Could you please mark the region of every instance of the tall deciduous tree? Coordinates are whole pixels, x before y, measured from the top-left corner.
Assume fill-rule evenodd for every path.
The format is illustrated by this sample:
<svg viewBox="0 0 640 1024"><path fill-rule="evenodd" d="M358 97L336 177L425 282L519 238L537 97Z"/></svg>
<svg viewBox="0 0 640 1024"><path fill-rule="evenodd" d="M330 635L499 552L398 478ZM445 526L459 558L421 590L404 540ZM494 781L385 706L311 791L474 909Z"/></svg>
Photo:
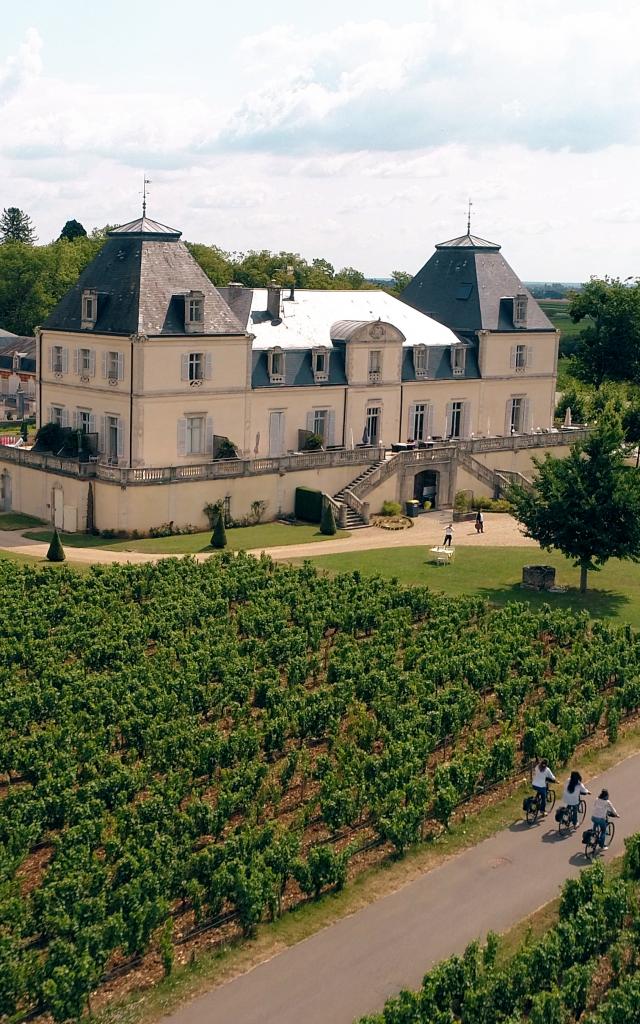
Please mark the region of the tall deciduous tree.
<svg viewBox="0 0 640 1024"><path fill-rule="evenodd" d="M574 444L566 458L557 458L548 454L542 459L532 459L536 468L532 491L516 485L510 491L515 517L526 527L526 535L539 542L545 550L558 549L580 567L580 589L583 594L587 590L588 571L596 571L612 557L640 561L640 473L625 465L624 434L620 417L613 409L607 407L588 440Z"/></svg>
<svg viewBox="0 0 640 1024"><path fill-rule="evenodd" d="M640 282L636 280L633 284L610 278L598 279L593 277L582 291L573 295L569 309L573 322L589 321L581 332L576 358L577 370L582 378L598 386L605 380L637 380L640 373Z"/></svg>
<svg viewBox="0 0 640 1024"><path fill-rule="evenodd" d="M21 242L32 245L38 240L31 219L28 214L16 207L4 208L0 221L0 242Z"/></svg>
<svg viewBox="0 0 640 1024"><path fill-rule="evenodd" d="M79 237L83 237L87 235L86 229L84 227L79 221L73 219L66 222L59 236L60 239L65 239L72 241Z"/></svg>

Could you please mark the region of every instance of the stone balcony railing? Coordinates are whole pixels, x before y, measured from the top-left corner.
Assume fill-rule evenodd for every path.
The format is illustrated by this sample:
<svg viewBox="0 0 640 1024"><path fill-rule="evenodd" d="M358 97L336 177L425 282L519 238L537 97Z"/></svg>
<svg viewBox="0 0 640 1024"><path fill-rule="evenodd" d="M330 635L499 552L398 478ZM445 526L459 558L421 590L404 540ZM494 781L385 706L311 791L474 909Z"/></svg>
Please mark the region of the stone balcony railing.
<svg viewBox="0 0 640 1024"><path fill-rule="evenodd" d="M15 464L57 474L104 481L126 486L234 478L276 473L283 475L290 472L351 466L356 467L384 460L384 449L376 447L293 453L279 457L213 461L205 463L158 467L129 468L109 465L102 462L84 462L33 451L27 448L0 446L0 465ZM544 448L567 445L586 438L589 432L587 428L568 428L555 431L516 435L508 437L491 437L439 442L428 448L400 452L384 462L367 480L369 491L374 481L378 483L399 468L426 465L437 459L446 460L455 457L457 448L472 454L495 451L515 451L526 448ZM352 493L361 499L356 487Z"/></svg>

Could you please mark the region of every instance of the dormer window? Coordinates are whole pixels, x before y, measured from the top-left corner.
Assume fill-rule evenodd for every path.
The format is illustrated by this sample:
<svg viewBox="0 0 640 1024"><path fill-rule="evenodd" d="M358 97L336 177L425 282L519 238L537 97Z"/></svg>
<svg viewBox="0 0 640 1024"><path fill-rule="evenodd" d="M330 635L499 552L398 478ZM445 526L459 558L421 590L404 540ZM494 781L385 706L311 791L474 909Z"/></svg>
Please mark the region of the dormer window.
<svg viewBox="0 0 640 1024"><path fill-rule="evenodd" d="M381 381L382 377L382 350L369 350L368 369L368 381L371 383L377 383Z"/></svg>
<svg viewBox="0 0 640 1024"><path fill-rule="evenodd" d="M314 379L314 383L324 382L328 380L329 372L329 362L330 354L327 349L322 347L313 349L312 354L312 363Z"/></svg>
<svg viewBox="0 0 640 1024"><path fill-rule="evenodd" d="M202 333L204 329L204 296L202 292L192 291L185 296L185 331L188 333Z"/></svg>
<svg viewBox="0 0 640 1024"><path fill-rule="evenodd" d="M454 376L460 376L464 375L466 358L466 349L461 345L451 346L451 363L452 371Z"/></svg>
<svg viewBox="0 0 640 1024"><path fill-rule="evenodd" d="M268 370L269 378L271 383L284 383L285 376L285 355L281 348L275 347L268 352Z"/></svg>
<svg viewBox="0 0 640 1024"><path fill-rule="evenodd" d="M527 322L527 316L528 296L522 293L515 296L513 302L513 320L515 328L526 328Z"/></svg>
<svg viewBox="0 0 640 1024"><path fill-rule="evenodd" d="M95 326L97 318L98 297L96 291L92 289L84 289L82 295L82 303L81 330L91 329Z"/></svg>
<svg viewBox="0 0 640 1024"><path fill-rule="evenodd" d="M428 353L425 345L416 345L413 349L414 372L417 379L423 379L427 376L428 370Z"/></svg>

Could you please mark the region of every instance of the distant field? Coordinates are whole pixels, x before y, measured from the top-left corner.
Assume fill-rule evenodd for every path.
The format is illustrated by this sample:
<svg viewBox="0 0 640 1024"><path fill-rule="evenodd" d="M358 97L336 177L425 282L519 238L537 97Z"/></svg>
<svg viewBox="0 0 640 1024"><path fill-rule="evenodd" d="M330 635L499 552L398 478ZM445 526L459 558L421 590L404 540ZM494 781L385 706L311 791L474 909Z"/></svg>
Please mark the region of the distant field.
<svg viewBox="0 0 640 1024"><path fill-rule="evenodd" d="M572 337L578 335L584 326L584 322L574 323L571 319L568 311L570 303L566 300L539 300L539 305L555 326L562 332L563 336Z"/></svg>

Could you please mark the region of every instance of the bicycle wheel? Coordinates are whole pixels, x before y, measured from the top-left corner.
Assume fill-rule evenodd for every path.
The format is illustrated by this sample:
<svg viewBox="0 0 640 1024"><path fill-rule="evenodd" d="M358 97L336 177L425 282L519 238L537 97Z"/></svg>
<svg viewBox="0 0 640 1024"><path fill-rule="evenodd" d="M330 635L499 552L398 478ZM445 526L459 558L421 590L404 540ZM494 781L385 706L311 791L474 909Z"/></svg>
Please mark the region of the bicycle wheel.
<svg viewBox="0 0 640 1024"><path fill-rule="evenodd" d="M578 805L578 828L582 825L585 819L586 815L586 802L581 798Z"/></svg>
<svg viewBox="0 0 640 1024"><path fill-rule="evenodd" d="M555 805L556 799L556 794L555 790L547 789L546 802L546 808L547 812L551 811Z"/></svg>
<svg viewBox="0 0 640 1024"><path fill-rule="evenodd" d="M614 836L615 832L615 826L613 822L609 820L606 827L605 836L605 844L610 845Z"/></svg>
<svg viewBox="0 0 640 1024"><path fill-rule="evenodd" d="M586 859L589 860L593 857L597 848L597 835L594 831L590 841L584 844L584 854Z"/></svg>

